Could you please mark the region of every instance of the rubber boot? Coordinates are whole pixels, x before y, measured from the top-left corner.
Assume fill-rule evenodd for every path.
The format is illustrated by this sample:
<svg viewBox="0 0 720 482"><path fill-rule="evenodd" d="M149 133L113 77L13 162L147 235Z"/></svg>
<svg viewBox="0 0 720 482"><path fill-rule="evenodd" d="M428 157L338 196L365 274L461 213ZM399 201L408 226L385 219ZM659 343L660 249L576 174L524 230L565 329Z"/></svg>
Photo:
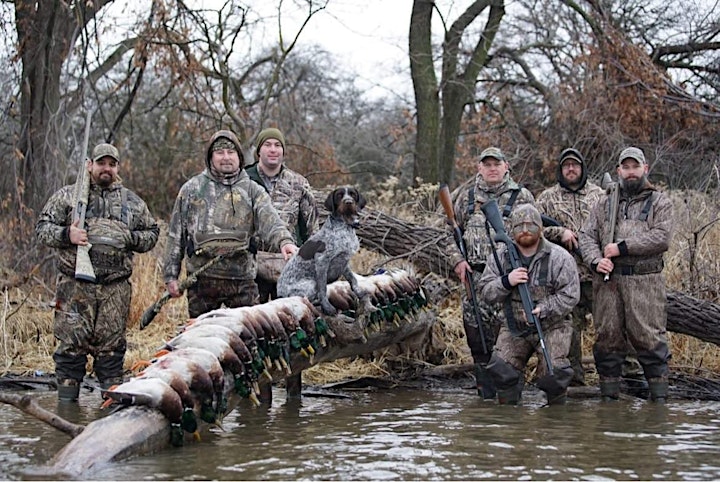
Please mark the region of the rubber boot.
<svg viewBox="0 0 720 482"><path fill-rule="evenodd" d="M58 380L58 400L66 402L76 402L79 397L80 385L76 380L68 379Z"/></svg>
<svg viewBox="0 0 720 482"><path fill-rule="evenodd" d="M648 381L651 402L652 401L659 404L665 404L667 399L669 386L668 381L661 378L654 378L649 380Z"/></svg>
<svg viewBox="0 0 720 482"><path fill-rule="evenodd" d="M496 389L495 384L487 368L479 364L475 364L474 367L478 396L480 396L485 400L494 400L496 396Z"/></svg>
<svg viewBox="0 0 720 482"><path fill-rule="evenodd" d="M600 381L600 392L602 400L606 402L611 401L615 401L619 399L620 391L620 387L621 383L619 379L607 379Z"/></svg>
<svg viewBox="0 0 720 482"><path fill-rule="evenodd" d="M498 403L501 405L518 405L519 401L520 401L521 391L517 385L508 389L497 389L497 393Z"/></svg>

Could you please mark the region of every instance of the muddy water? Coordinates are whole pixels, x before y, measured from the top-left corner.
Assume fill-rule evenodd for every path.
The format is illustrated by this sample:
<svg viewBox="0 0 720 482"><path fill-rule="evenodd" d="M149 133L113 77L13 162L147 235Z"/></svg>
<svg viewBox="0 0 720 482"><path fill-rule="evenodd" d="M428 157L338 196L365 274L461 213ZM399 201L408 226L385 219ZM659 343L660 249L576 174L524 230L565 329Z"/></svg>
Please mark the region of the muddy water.
<svg viewBox="0 0 720 482"><path fill-rule="evenodd" d="M287 403L283 390L276 390L273 405L255 410L244 404L224 420L225 432L216 431L205 433L202 442L119 463L113 463L87 476L99 480L152 480L185 479L252 480L405 480L414 479L455 480L503 479L606 480L720 480L720 403L673 401L661 407L637 399L604 405L594 400L572 400L564 407L543 407L540 398L527 393L521 407L502 407L480 400L470 390L426 391L394 390L375 393L351 393L352 399L310 398ZM29 419L13 407L0 405L0 479L22 479L26 469L45 462L68 441L67 437L37 421ZM83 424L97 416L98 394L83 393L79 409L62 407L63 416ZM45 408L58 409L54 393L37 394Z"/></svg>

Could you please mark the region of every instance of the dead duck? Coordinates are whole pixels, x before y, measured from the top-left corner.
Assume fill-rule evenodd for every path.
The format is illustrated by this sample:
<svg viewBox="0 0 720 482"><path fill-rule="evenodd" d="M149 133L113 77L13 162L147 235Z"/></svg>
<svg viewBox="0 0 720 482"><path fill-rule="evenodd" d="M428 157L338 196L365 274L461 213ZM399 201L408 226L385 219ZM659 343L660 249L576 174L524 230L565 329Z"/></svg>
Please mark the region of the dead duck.
<svg viewBox="0 0 720 482"><path fill-rule="evenodd" d="M103 393L107 398L101 408L107 408L114 404L118 404L122 406L147 406L158 410L171 422L171 443L176 446L181 446L183 442L183 432L182 425L183 406L180 396L170 385L158 378L134 378L128 381L110 388Z"/></svg>

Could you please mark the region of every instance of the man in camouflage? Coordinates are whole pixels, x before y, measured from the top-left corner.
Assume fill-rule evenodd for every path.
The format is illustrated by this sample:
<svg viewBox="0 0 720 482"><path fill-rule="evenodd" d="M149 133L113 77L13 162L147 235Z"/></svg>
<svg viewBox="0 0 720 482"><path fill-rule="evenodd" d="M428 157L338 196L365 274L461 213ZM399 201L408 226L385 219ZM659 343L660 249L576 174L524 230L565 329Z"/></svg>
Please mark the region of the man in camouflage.
<svg viewBox="0 0 720 482"><path fill-rule="evenodd" d="M93 149L92 156L86 166L90 176L90 188L86 214L86 229L82 229L72 221L75 185L66 186L52 195L43 209L36 224L36 235L41 242L58 250L58 276L55 303L54 334L59 344L53 356L58 386L58 395L61 400L77 400L80 386L86 372L87 355L93 355L94 370L101 385L106 388L122 381L124 357L126 350L126 324L130 307L132 262L133 252L146 252L153 248L158 239L159 229L143 200L124 186L118 176L119 162L119 151L111 144L99 144ZM96 278L95 282L75 280L75 266L77 246L91 246L89 252Z"/></svg>
<svg viewBox="0 0 720 482"><path fill-rule="evenodd" d="M672 234L672 203L667 195L657 190L647 179L648 165L642 150L629 146L620 153L617 170L619 195L619 206L616 218L614 239L610 239L610 227L609 197L605 194L592 210L580 232L579 243L583 258L593 273L593 287L594 303L593 316L596 328L596 340L593 351L600 382L601 395L605 401L619 398L623 361L627 352L626 339L634 347L648 383L651 399L661 403L666 400L668 389L668 361L670 357L666 332L667 321L663 255L668 250ZM609 281L604 281L605 274L609 274Z"/></svg>
<svg viewBox="0 0 720 482"><path fill-rule="evenodd" d="M570 346L569 357L574 373L572 383L578 385L585 385L584 370L582 364L582 332L587 326L587 316L592 313L592 274L587 266L583 263L578 246L578 234L591 209L604 192L602 188L588 180L584 157L578 150L571 148L561 151L557 171L557 183L540 194L536 200L536 206L541 213L557 221L560 226L548 226L544 228L543 235L547 240L563 246L574 255L577 265L580 278L580 301L572 311L573 325L572 341Z"/></svg>
<svg viewBox="0 0 720 482"><path fill-rule="evenodd" d="M580 286L575 260L565 249L544 239L542 235L542 220L538 211L531 203L516 207L511 219L511 234L523 266L512 269L506 249L500 255L501 271L495 263L488 263L480 281L483 299L490 303L502 303L506 323L501 327L492 357L487 367L497 387L498 403L503 404L516 404L520 401L526 365L533 353L538 353L538 360L544 360L537 329L528 322L517 285L527 284L534 307L531 311L539 321L544 335L545 345L552 361L553 375L548 375L546 365L541 361L538 365L538 376L546 381L538 386L545 391L549 404L564 404L567 390L574 373L567 357L571 341L572 329L571 311L579 300Z"/></svg>
<svg viewBox="0 0 720 482"><path fill-rule="evenodd" d="M482 151L478 159L478 171L473 185L466 192L461 192L454 206L454 213L459 226L463 231L463 238L467 247L468 260L464 259L458 247L453 243L448 243L450 263L459 279L465 281L467 272L476 272L472 289L480 293L479 277L492 256L494 243L488 236L490 228L480 207L486 201L493 199L497 201L506 224L514 208L521 205L535 202L530 192L516 183L510 176L509 164L501 150L496 147L490 147ZM495 309L478 299L480 313L483 318L481 322L488 353L483 352L480 326L475 318L471 298L467 293L462 298L463 320L464 328L475 366L476 383L479 395L486 399L495 399L495 386L486 369L497 334L500 328L500 322L494 314Z"/></svg>
<svg viewBox="0 0 720 482"><path fill-rule="evenodd" d="M239 141L232 131L220 130L214 134L208 143L205 155L206 169L183 185L176 199L169 226L168 241L164 258L164 280L171 297L182 296L178 282L182 260L187 256L186 267L188 277L218 257L223 256L203 272L192 287L188 288L188 306L190 318L223 306L230 307L250 306L258 303L258 290L255 280L257 268L252 240L256 236L267 245L275 248L287 258L298 252L292 235L284 226L264 189L251 180L243 169L244 159Z"/></svg>
<svg viewBox="0 0 720 482"><path fill-rule="evenodd" d="M265 189L285 226L293 233L295 244L301 246L318 228L318 220L316 203L307 179L286 166L284 156L286 148L285 137L278 128L266 128L258 134L256 144L256 154L259 161L246 169L250 178ZM258 274L256 281L259 289L260 301L264 302L277 297L276 281L262 274L273 270L265 268L264 264L272 262L273 256L266 254L278 251L258 238Z"/></svg>

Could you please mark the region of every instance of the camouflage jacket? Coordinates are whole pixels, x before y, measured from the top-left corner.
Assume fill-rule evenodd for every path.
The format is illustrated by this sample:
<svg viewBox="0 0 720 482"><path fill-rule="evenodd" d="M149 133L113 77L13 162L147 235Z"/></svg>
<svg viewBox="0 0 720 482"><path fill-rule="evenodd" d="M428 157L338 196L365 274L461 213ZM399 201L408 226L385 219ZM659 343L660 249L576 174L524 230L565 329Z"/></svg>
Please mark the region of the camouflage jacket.
<svg viewBox="0 0 720 482"><path fill-rule="evenodd" d="M256 236L277 251L284 245L293 243L293 236L285 227L272 205L270 198L263 188L251 180L243 169L234 178L219 180L207 169L183 185L176 199L169 227L168 240L164 260L164 279L166 283L179 277L182 259L187 255L186 269L189 275L219 254L230 250L235 252L203 273L204 277L237 280L255 279L257 268L251 240Z"/></svg>
<svg viewBox="0 0 720 482"><path fill-rule="evenodd" d="M591 209L604 193L604 189L588 181L583 188L576 191L572 191L556 184L541 193L536 200L536 206L540 213L555 219L562 226L548 226L543 229L543 234L546 239L562 246L561 238L565 228L569 229L579 235L580 228L588 217ZM581 281L588 281L593 279L589 269L578 254L574 253Z"/></svg>
<svg viewBox="0 0 720 482"><path fill-rule="evenodd" d="M138 195L123 186L119 180L107 188L103 188L91 183L86 214L86 228L91 246L90 256L98 283L106 283L127 278L131 275L133 252L145 252L151 250L158 240L159 229L155 220L149 211L145 203ZM77 247L70 242L69 227L72 222L73 200L75 185L68 185L53 194L44 207L36 224L36 235L43 244L59 249L59 270L69 276L74 276Z"/></svg>
<svg viewBox="0 0 720 482"><path fill-rule="evenodd" d="M258 163L246 169L250 178L265 189L269 194L273 205L281 219L294 236L295 244L299 246L307 240L313 233L319 229L316 203L307 179L298 173L284 166L280 170L272 190L268 189L258 169ZM258 239L258 250L273 252L277 250Z"/></svg>
<svg viewBox="0 0 720 482"><path fill-rule="evenodd" d="M481 209L482 204L491 199L496 199L500 210L506 223L506 230L510 232L508 220L513 207L527 203L534 203L533 195L526 189L518 185L507 173L502 183L496 186L489 187L478 173L472 190L473 202L469 201L471 195L469 189L459 194L454 206L454 213L459 226L463 231L463 238L465 242L468 255L468 262L473 266L479 266L486 263L486 259L492 255L493 244L488 238L485 217ZM449 241L448 250L450 265L455 266L464 259L455 242ZM506 212L506 208L514 192L518 192L511 206L510 212Z"/></svg>
<svg viewBox="0 0 720 482"><path fill-rule="evenodd" d="M565 249L541 238L537 253L531 259L528 267L529 279L527 283L534 306L540 308L539 320L543 328L551 328L570 319L572 310L580 299L580 285L575 260ZM488 303L500 303L504 305L504 318L512 316L519 327L523 325L525 318L519 288L510 286L506 275L512 270L507 254L507 250L503 249L499 257L505 273L500 273L496 263L488 263L479 281L482 299Z"/></svg>
<svg viewBox="0 0 720 482"><path fill-rule="evenodd" d="M649 185L636 195L628 196L621 188L614 242L618 243L620 255L612 259L615 266L659 266L662 262L663 254L668 250L672 235L673 221L672 202L667 195ZM579 242L584 261L595 273L597 264L603 257L603 248L609 241L610 228L609 217L609 198L607 194L603 194L599 201L591 211L587 220L580 231Z"/></svg>

